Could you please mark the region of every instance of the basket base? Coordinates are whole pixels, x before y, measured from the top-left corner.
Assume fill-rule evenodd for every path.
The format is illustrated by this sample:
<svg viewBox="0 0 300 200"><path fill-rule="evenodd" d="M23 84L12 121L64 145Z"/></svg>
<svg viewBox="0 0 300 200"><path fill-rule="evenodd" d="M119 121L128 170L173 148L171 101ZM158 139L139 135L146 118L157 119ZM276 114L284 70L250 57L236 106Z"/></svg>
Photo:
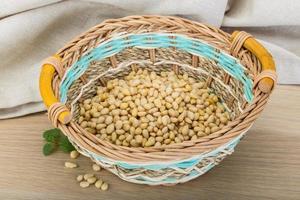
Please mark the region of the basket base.
<svg viewBox="0 0 300 200"><path fill-rule="evenodd" d="M130 182L139 184L173 186L179 183L183 183L189 181L198 177L202 175L211 169L222 161L225 157L233 152L235 147L239 142L245 133L243 133L233 139L229 142L209 152L203 153L185 160L167 163L161 163L157 165L151 164L147 165L143 164L122 163L121 161L112 161L95 154L86 150L84 150L75 144L73 144L79 152L85 156L89 157L95 162L107 170L111 172L119 177L123 180Z"/></svg>

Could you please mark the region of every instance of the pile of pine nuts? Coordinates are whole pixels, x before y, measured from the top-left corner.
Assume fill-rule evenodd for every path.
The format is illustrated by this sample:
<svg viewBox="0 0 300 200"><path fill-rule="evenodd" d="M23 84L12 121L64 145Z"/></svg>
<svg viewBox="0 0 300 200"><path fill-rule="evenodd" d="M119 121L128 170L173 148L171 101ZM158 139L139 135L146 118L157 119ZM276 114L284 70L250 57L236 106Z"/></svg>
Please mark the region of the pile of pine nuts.
<svg viewBox="0 0 300 200"><path fill-rule="evenodd" d="M204 82L199 82L185 73L181 75L176 75L173 71L160 73L150 72L145 69L140 69L136 72L133 71L122 79L117 79L109 80L105 87L98 87L96 96L84 100L80 105L80 116L78 120L81 127L100 138L115 144L130 147L158 147L190 140L194 140L218 131L228 123L231 117L216 95L211 92Z"/></svg>
<svg viewBox="0 0 300 200"><path fill-rule="evenodd" d="M79 186L83 188L86 188L90 186L90 185L94 185L96 188L101 190L104 191L108 190L109 186L107 182L104 182L101 178L97 178L95 175L95 174L88 173L83 175L81 174L79 174L76 178L76 180L79 182ZM69 161L65 162L65 167L68 168L73 169L71 168L76 168L79 166L74 162L67 162ZM70 158L73 159L77 159L79 155L80 155L78 151L75 150L70 152ZM93 163L92 166L93 171L97 172L101 170L101 167L95 163Z"/></svg>
<svg viewBox="0 0 300 200"><path fill-rule="evenodd" d="M80 187L85 188L89 187L90 185L94 184L97 189L100 189L104 191L108 190L108 183L103 181L103 180L99 178L99 179L93 174L85 174L83 175L78 175L76 179L79 183Z"/></svg>

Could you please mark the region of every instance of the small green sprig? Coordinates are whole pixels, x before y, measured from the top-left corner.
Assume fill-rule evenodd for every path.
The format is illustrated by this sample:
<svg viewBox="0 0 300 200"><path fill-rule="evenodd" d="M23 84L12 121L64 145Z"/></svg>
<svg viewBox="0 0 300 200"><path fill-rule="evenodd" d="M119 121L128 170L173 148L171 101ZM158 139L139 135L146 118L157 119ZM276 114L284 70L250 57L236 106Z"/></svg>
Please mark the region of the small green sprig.
<svg viewBox="0 0 300 200"><path fill-rule="evenodd" d="M67 153L72 151L75 150L74 146L70 143L68 139L59 129L55 128L53 129L47 130L43 133L43 137L46 142L43 147L43 154L46 156L50 155L58 149L60 149L64 152L68 152Z"/></svg>

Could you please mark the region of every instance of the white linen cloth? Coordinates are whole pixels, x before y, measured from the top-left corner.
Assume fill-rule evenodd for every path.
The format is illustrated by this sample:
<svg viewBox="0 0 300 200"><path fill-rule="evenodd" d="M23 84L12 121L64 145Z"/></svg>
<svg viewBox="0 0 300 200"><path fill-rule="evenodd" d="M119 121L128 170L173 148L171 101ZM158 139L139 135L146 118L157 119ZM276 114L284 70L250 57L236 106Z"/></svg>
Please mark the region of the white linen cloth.
<svg viewBox="0 0 300 200"><path fill-rule="evenodd" d="M221 0L191 0L187 1L179 0L89 0L80 1L40 0L28 0L24 1L14 0L1 0L0 7L0 119L14 117L45 110L39 94L38 83L41 61L55 52L74 37L107 18L117 18L129 15L148 14L176 15L220 27L230 32L237 29L247 31L263 41L261 42L269 49L275 60L279 77L279 84L300 84L300 1L294 0L237 0L233 1Z"/></svg>

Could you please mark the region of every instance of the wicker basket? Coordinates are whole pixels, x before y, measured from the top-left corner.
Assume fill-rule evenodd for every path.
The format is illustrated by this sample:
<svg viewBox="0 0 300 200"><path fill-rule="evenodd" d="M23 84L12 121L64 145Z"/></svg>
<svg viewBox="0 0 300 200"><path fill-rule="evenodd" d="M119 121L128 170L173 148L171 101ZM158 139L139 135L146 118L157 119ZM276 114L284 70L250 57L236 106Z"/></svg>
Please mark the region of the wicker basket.
<svg viewBox="0 0 300 200"><path fill-rule="evenodd" d="M181 18L165 16L131 16L123 18L107 20L74 39L70 42L55 55L45 60L40 77L40 89L41 95L48 109L49 118L55 127L60 128L81 154L87 156L122 179L130 182L153 185L167 185L185 182L200 176L216 165L228 155L233 152L234 148L247 131L263 109L276 82L275 66L271 55L250 35L244 32L235 32L231 35L213 27ZM221 99L231 113L233 120L219 131L193 141L185 141L181 143L168 145L164 147L134 148L118 146L100 139L80 127L77 122L79 115L79 100L90 97L96 93L95 86L103 84L110 79L123 76L138 68L146 68L152 71L168 71L173 70L177 73L185 72L197 79L206 82Z"/></svg>

